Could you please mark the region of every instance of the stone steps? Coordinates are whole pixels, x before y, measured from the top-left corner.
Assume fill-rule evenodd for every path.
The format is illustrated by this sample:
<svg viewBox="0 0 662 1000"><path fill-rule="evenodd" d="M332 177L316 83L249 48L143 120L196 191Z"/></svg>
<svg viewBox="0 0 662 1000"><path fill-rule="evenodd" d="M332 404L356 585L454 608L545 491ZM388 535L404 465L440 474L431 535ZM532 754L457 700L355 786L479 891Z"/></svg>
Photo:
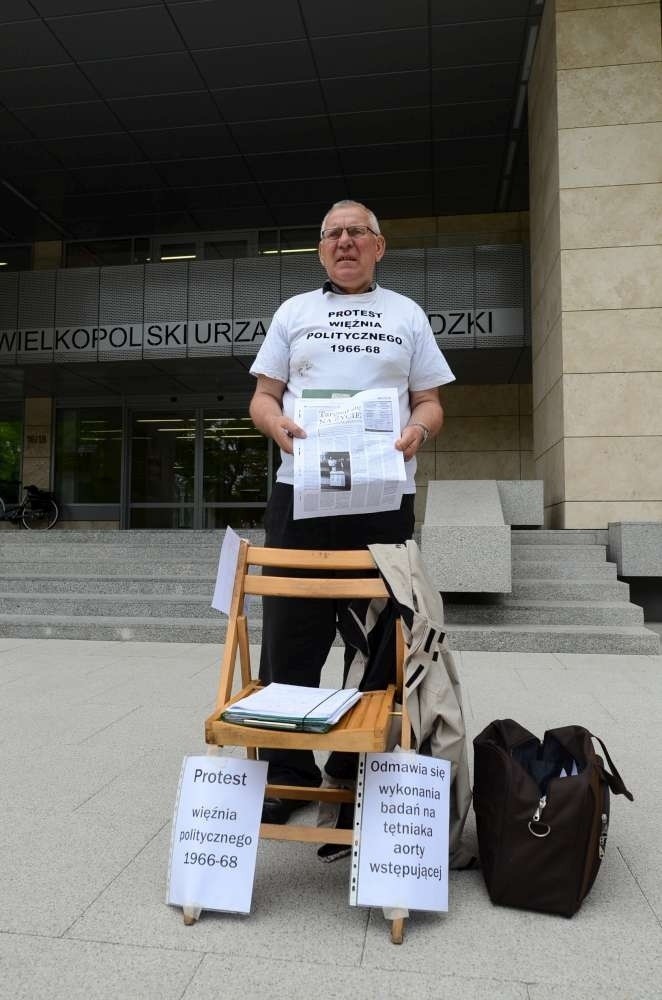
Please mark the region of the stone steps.
<svg viewBox="0 0 662 1000"><path fill-rule="evenodd" d="M639 653L652 655L660 651L659 636L644 627L642 608L629 602L629 587L617 578L616 565L607 561L607 532L601 529L571 531L537 530L516 530L511 533L512 593L505 595L449 595L446 605L446 617L459 649L503 649L529 651Z"/></svg>
<svg viewBox="0 0 662 1000"><path fill-rule="evenodd" d="M577 653L591 653L641 655L658 655L660 650L659 636L650 630L639 626L621 626L617 627L570 625L554 626L530 625L465 625L449 626L448 633L451 644L455 649L466 650Z"/></svg>
<svg viewBox="0 0 662 1000"><path fill-rule="evenodd" d="M35 535L17 531L0 536L0 635L9 636L222 643L225 635L226 617L210 608L223 531L52 532ZM508 595L466 595L446 601L449 638L456 649L496 650L655 653L659 651L659 637L642 626L642 610L628 601L629 587L616 578L616 566L606 561L606 531L512 531L513 591ZM247 604L251 642L261 640L261 610L259 598L250 598ZM241 532L259 545L262 532Z"/></svg>
<svg viewBox="0 0 662 1000"><path fill-rule="evenodd" d="M608 529L566 529L561 531L553 529L514 529L511 533L511 540L513 545L528 544L534 544L540 546L551 544L556 546L561 545L570 545L574 546L579 544L596 545L608 545Z"/></svg>
<svg viewBox="0 0 662 1000"><path fill-rule="evenodd" d="M203 576L199 575L183 578L180 573L175 577L122 576L124 575L96 577L92 575L73 575L68 577L48 574L33 575L27 579L17 576L3 576L0 580L0 595L4 593L47 594L83 593L88 594L145 594L203 595L209 600L215 586L215 572Z"/></svg>
<svg viewBox="0 0 662 1000"><path fill-rule="evenodd" d="M14 544L21 549L66 545L74 542L78 545L88 546L99 545L109 549L141 547L171 547L179 545L188 547L193 544L208 545L218 551L222 542L224 534L224 529L192 530L185 529L159 530L128 530L124 531L102 530L61 530L60 525L48 532L27 532L20 530L13 530L1 539L3 546ZM254 529L241 529L241 536L257 542L263 539L264 532Z"/></svg>
<svg viewBox="0 0 662 1000"><path fill-rule="evenodd" d="M96 572L106 577L122 578L133 577L137 572L141 574L152 574L157 577L186 578L196 579L201 576L215 579L218 565L218 556L212 561L189 562L186 557L179 561L170 559L166 561L154 558L147 561L140 559L133 560L127 559L114 561L82 560L78 558L78 554L73 552L68 559L35 561L31 562L3 559L1 563L2 573L14 576L24 573L33 577L38 569L38 575L48 575L79 579L91 576Z"/></svg>
<svg viewBox="0 0 662 1000"><path fill-rule="evenodd" d="M605 562L606 557L606 545L599 545L581 544L573 545L565 544L561 545L548 543L542 545L520 542L512 544L512 564L533 561L541 561L548 562L561 561L567 564L580 565Z"/></svg>
<svg viewBox="0 0 662 1000"><path fill-rule="evenodd" d="M449 625L447 632L452 647L456 649L493 651L618 653L634 655L656 655L659 651L659 637L649 630L638 627L595 627L570 625L553 629L542 626L509 625L505 626ZM0 615L0 636L36 638L84 639L119 641L157 641L215 643L221 645L225 637L225 620L182 619L87 617L79 620L65 616L46 616ZM261 643L261 630L258 624L249 625L249 639L251 643Z"/></svg>
<svg viewBox="0 0 662 1000"><path fill-rule="evenodd" d="M629 600L629 588L627 584L614 578L604 579L581 578L565 579L540 579L525 577L514 577L510 597L518 599L528 598L534 600L565 600L571 598L575 600L593 600L598 601Z"/></svg>
<svg viewBox="0 0 662 1000"><path fill-rule="evenodd" d="M516 560L512 559L512 581L525 578L567 580L592 579L617 581L617 569L614 563L591 560L590 563L582 562L576 562L570 558L566 561L557 558L547 561L540 557Z"/></svg>
<svg viewBox="0 0 662 1000"><path fill-rule="evenodd" d="M77 548L75 554L82 564L94 564L100 567L122 563L136 565L142 563L150 564L156 562L177 566L182 562L197 563L218 563L218 548L214 547L213 556L209 546L194 545L188 546L163 546L159 548L151 546L116 547L91 545ZM7 562L18 561L25 566L37 566L50 563L60 563L71 558L72 545L56 545L58 546L31 547L24 552L7 552Z"/></svg>
<svg viewBox="0 0 662 1000"><path fill-rule="evenodd" d="M13 594L0 594L0 614L26 614L41 616L49 615L94 617L105 616L133 618L157 618L165 620L171 618L219 618L221 614L210 607L211 595L143 594L100 593L91 595L84 593L41 594L33 593L17 593Z"/></svg>
<svg viewBox="0 0 662 1000"><path fill-rule="evenodd" d="M225 637L225 617L217 613L216 619L188 618L161 618L113 616L88 616L0 614L0 636L32 638L87 639L102 641L143 641L216 643L221 644ZM260 642L262 631L258 629L254 636L251 632L250 641Z"/></svg>
<svg viewBox="0 0 662 1000"><path fill-rule="evenodd" d="M445 603L445 619L448 624L459 625L463 624L480 625L494 624L501 625L511 624L564 625L643 625L643 609L626 601L600 601L518 600L505 598L491 603L479 604Z"/></svg>

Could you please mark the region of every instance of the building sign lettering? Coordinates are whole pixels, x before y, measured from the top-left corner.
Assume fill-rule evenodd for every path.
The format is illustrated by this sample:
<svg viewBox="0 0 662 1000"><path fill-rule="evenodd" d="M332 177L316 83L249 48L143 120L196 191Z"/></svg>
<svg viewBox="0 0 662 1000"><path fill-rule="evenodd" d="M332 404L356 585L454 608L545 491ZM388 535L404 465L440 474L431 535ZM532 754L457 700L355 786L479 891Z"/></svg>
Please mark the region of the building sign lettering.
<svg viewBox="0 0 662 1000"><path fill-rule="evenodd" d="M48 328L0 330L0 363L21 363L69 360L118 360L154 355L196 356L196 354L256 354L270 324L270 316L231 320L216 320L149 322L144 324L119 322L100 326L75 326Z"/></svg>
<svg viewBox="0 0 662 1000"><path fill-rule="evenodd" d="M118 322L95 326L72 326L0 330L0 364L79 360L100 361L139 359L143 357L181 357L239 355L255 355L269 327L271 317L250 318L132 323ZM524 337L524 317L522 308L432 310L427 314L433 331L441 347L450 348L458 338Z"/></svg>
<svg viewBox="0 0 662 1000"><path fill-rule="evenodd" d="M498 308L496 309L466 309L433 311L428 313L428 318L435 336L442 339L449 344L453 337L462 336L468 337L491 336L511 336L523 333L523 308Z"/></svg>

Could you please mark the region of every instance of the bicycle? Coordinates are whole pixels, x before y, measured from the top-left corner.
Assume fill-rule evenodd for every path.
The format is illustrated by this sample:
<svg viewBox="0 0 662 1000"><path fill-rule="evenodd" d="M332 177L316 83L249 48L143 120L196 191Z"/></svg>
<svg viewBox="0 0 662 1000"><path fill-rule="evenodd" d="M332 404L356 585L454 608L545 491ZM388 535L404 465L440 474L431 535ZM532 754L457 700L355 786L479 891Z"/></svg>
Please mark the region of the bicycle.
<svg viewBox="0 0 662 1000"><path fill-rule="evenodd" d="M24 497L20 503L7 506L0 496L0 520L5 520L29 530L48 530L55 525L59 517L59 508L52 493L40 489L32 484L24 487Z"/></svg>

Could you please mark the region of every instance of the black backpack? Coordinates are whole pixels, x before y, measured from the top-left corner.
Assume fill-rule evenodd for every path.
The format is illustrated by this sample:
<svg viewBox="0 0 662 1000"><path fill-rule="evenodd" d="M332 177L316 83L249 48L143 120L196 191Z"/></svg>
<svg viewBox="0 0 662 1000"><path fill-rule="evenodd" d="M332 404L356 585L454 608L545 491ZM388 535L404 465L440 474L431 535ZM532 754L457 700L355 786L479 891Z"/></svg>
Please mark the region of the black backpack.
<svg viewBox="0 0 662 1000"><path fill-rule="evenodd" d="M569 916L576 912L592 886L604 855L609 819L609 790L632 799L601 740L579 725L547 730L542 742L512 719L492 721L474 740L474 784L473 799L482 869L492 903ZM598 739L612 773L606 770L602 759L594 750L592 739Z"/></svg>

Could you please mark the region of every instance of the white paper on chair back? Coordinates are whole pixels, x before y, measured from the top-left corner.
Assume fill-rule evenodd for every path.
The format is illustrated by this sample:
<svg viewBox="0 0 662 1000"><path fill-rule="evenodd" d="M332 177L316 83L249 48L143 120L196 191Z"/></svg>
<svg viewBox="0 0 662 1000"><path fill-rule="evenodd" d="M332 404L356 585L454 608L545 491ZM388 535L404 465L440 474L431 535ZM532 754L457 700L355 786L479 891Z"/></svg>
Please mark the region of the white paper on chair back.
<svg viewBox="0 0 662 1000"><path fill-rule="evenodd" d="M201 909L245 913L250 912L262 807L266 781L267 763L226 756L185 756L180 777L172 829L167 901L169 905L197 907Z"/></svg>

